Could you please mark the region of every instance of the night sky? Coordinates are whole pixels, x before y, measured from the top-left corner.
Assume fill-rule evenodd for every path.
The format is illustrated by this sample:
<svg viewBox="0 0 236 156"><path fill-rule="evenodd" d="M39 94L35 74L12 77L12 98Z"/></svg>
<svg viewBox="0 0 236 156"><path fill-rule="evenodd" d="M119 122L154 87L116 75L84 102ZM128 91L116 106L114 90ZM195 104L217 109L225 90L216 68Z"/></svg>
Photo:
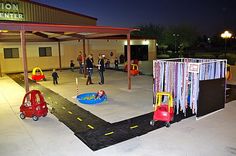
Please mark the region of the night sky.
<svg viewBox="0 0 236 156"><path fill-rule="evenodd" d="M147 24L151 23L160 25L164 26L175 25L190 25L196 28L200 33L209 35L216 34L222 32L226 29L236 33L236 0L145 0L79 0L33 0L33 1L76 12L98 18L97 25L109 26L122 27L134 27L141 24Z"/></svg>

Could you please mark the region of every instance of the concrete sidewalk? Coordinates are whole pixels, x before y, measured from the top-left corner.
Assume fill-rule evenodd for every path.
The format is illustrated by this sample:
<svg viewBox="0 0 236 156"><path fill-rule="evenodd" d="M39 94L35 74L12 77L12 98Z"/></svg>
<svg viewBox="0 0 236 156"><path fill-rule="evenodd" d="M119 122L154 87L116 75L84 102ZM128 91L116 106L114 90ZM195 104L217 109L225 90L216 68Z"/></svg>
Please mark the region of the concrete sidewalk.
<svg viewBox="0 0 236 156"><path fill-rule="evenodd" d="M145 114L153 111L152 82L153 80L151 76L138 76L132 77L132 83L131 90L128 90L127 79L127 73L123 72L118 72L114 70L107 70L104 72L105 80L105 85L99 85L98 82L100 81L99 76L97 71L95 70L92 78L94 85L86 85L86 78L82 75L77 72L72 72L68 70L62 70L62 72L58 72L59 76L59 85L53 85L51 77L51 72L44 72L47 78L47 81L40 81L39 83L44 86L58 93L70 101L91 112L101 118L107 121L112 123ZM77 76L79 85L78 88L79 94L84 93L92 92L96 92L101 89L105 91L107 95L108 99L105 103L97 105L85 105L80 103L74 98L77 94L77 90L75 80Z"/></svg>
<svg viewBox="0 0 236 156"><path fill-rule="evenodd" d="M171 128L162 128L149 133L103 149L94 152L88 148L85 144L76 137L70 129L56 119L50 112L47 117L41 118L36 122L31 119L20 120L19 115L19 110L24 94L24 89L17 84L7 76L2 76L0 80L0 156L23 156L27 155L44 156L71 156L75 155L86 156L126 155L129 156L176 155L193 156L206 155L225 156L236 155L236 105L236 101L227 103L225 109L198 121L193 117L172 125ZM106 85L102 86L97 84L89 86L84 85L86 80L81 77L79 81L81 92L95 91L99 88L106 90L111 100L104 104L91 107L85 105L77 104L110 122L116 122L128 117L132 117L152 110L152 99L152 95L147 94L151 89L152 79L137 77L133 77L133 90L128 92L127 88L125 75L119 75L126 73L111 71L106 71ZM73 101L72 94L75 95L76 91L75 83L71 75L77 76L77 73L71 73L68 71L64 71L59 74L60 78L58 86L53 86L51 80L42 83L65 97ZM126 101L131 99L134 100L139 96L143 101L128 104L122 103L122 100ZM112 86L119 89L115 91L108 89ZM108 76L113 74L117 75L111 80ZM50 71L46 75L50 76ZM94 82L99 80L94 78ZM142 90L146 90L145 95ZM130 98L128 93L132 93ZM123 106L126 108L119 108Z"/></svg>

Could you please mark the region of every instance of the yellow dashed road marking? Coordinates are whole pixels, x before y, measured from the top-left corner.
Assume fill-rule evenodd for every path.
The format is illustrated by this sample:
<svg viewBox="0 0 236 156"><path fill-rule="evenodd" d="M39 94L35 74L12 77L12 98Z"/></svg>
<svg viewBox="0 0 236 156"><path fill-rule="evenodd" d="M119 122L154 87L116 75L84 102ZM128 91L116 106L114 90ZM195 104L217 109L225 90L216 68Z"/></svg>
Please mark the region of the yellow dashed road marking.
<svg viewBox="0 0 236 156"><path fill-rule="evenodd" d="M87 125L89 128L94 129L94 127L90 125Z"/></svg>
<svg viewBox="0 0 236 156"><path fill-rule="evenodd" d="M70 111L68 111L69 114L74 114Z"/></svg>
<svg viewBox="0 0 236 156"><path fill-rule="evenodd" d="M111 135L115 132L108 132L110 133L106 133L105 136Z"/></svg>
<svg viewBox="0 0 236 156"><path fill-rule="evenodd" d="M136 126L131 126L130 129L138 128L138 125L134 125Z"/></svg>
<svg viewBox="0 0 236 156"><path fill-rule="evenodd" d="M81 118L77 117L78 120L82 122L83 120Z"/></svg>
<svg viewBox="0 0 236 156"><path fill-rule="evenodd" d="M67 108L63 107L61 108L65 110Z"/></svg>

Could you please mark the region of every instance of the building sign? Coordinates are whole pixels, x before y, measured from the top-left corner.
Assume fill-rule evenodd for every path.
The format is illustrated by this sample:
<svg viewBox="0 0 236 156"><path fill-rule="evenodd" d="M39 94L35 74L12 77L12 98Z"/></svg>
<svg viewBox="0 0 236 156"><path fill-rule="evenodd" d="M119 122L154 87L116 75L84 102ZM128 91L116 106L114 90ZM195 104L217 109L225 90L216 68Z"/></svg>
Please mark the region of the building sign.
<svg viewBox="0 0 236 156"><path fill-rule="evenodd" d="M20 12L20 7L19 3L5 2L1 2L0 0L0 20L20 20L20 21L24 19L24 17L23 13Z"/></svg>
<svg viewBox="0 0 236 156"><path fill-rule="evenodd" d="M199 71L200 67L200 64L198 63L189 63L188 66L188 72L197 73L199 73L200 69Z"/></svg>

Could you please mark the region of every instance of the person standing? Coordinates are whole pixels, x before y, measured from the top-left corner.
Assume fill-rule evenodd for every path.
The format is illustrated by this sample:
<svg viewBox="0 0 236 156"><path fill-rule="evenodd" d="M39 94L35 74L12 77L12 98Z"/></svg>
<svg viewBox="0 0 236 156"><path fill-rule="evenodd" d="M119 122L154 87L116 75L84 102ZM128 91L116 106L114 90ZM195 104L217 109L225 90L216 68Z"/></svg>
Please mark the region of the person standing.
<svg viewBox="0 0 236 156"><path fill-rule="evenodd" d="M72 59L70 62L70 68L73 73L74 71L74 69L75 65Z"/></svg>
<svg viewBox="0 0 236 156"><path fill-rule="evenodd" d="M82 74L83 74L83 60L81 52L80 52L77 58L77 60L79 64L79 73Z"/></svg>
<svg viewBox="0 0 236 156"><path fill-rule="evenodd" d="M125 58L123 54L121 54L119 58L120 60L120 64L123 64L125 62Z"/></svg>
<svg viewBox="0 0 236 156"><path fill-rule="evenodd" d="M93 65L94 63L93 54L89 54L91 55L91 59ZM93 70L92 68L91 74L93 75Z"/></svg>
<svg viewBox="0 0 236 156"><path fill-rule="evenodd" d="M119 69L118 64L118 58L116 57L114 63L115 65L115 69L118 70Z"/></svg>
<svg viewBox="0 0 236 156"><path fill-rule="evenodd" d="M92 75L93 67L92 56L90 55L88 55L88 58L86 60L86 66L88 67L86 67L88 75L86 83L86 85L90 84L94 84L92 82Z"/></svg>
<svg viewBox="0 0 236 156"><path fill-rule="evenodd" d="M55 69L54 68L52 74L53 80L53 84L55 84L53 85L58 84L58 80L57 80L59 77Z"/></svg>
<svg viewBox="0 0 236 156"><path fill-rule="evenodd" d="M104 76L103 72L105 71L104 62L104 57L100 55L99 54L98 66L98 70L100 77L101 81L99 83L100 85L104 84Z"/></svg>

